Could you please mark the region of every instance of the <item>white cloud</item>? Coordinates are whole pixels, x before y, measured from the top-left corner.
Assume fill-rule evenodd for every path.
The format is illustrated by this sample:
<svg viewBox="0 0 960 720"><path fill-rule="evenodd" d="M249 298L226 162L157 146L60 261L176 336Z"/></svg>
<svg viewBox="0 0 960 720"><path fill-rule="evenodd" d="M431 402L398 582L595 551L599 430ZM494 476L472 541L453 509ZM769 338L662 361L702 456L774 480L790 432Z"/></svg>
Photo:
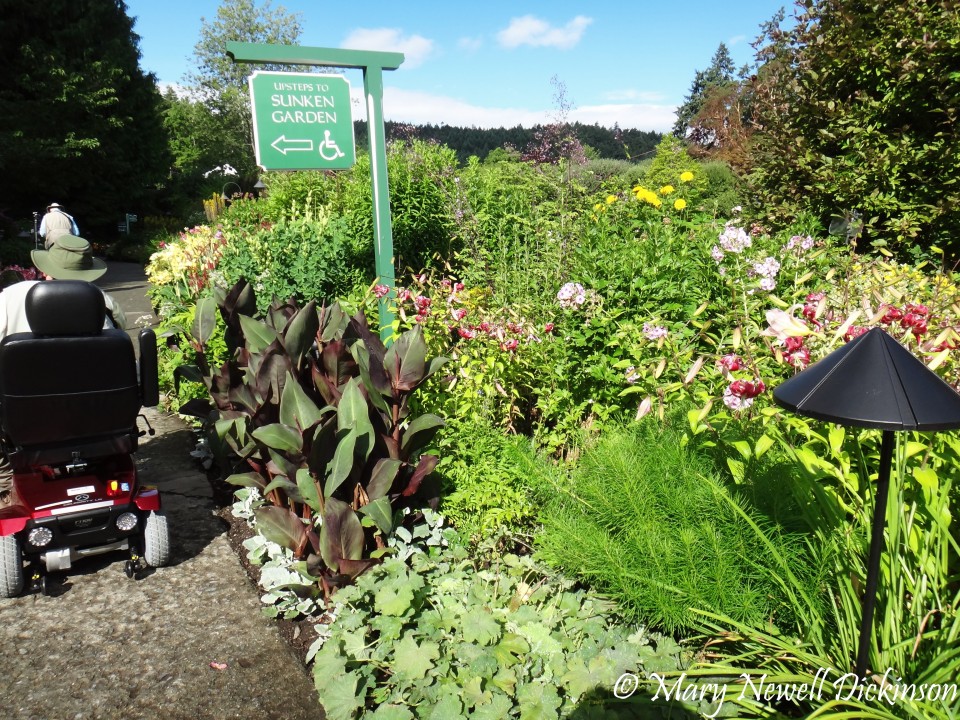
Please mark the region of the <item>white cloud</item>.
<svg viewBox="0 0 960 720"><path fill-rule="evenodd" d="M458 48L471 52L479 50L482 46L483 42L481 37L461 37L458 42Z"/></svg>
<svg viewBox="0 0 960 720"><path fill-rule="evenodd" d="M738 35L731 37L727 42L727 46L731 47L735 46L743 42L747 39L746 35L740 34L742 35Z"/></svg>
<svg viewBox="0 0 960 720"><path fill-rule="evenodd" d="M388 87L384 88L383 109L385 120L414 124L445 124L454 126L488 128L543 125L552 122L553 109L532 110L519 108L480 106L451 97ZM612 127L616 124L625 129L629 128L665 132L671 129L675 121L674 107L654 104L609 104L577 108L570 113L569 121ZM355 89L354 119L365 119L366 115L360 89Z"/></svg>
<svg viewBox="0 0 960 720"><path fill-rule="evenodd" d="M507 28L500 31L497 35L498 40L503 47L514 48L523 45L529 45L535 47L555 47L561 49L569 49L575 46L580 40L587 27L593 22L592 18L578 15L563 27L553 27L546 21L531 15L513 18Z"/></svg>
<svg viewBox="0 0 960 720"><path fill-rule="evenodd" d="M363 50L397 52L402 52L405 56L403 69L412 69L422 65L434 52L434 42L419 35L404 36L401 29L389 28L359 28L350 32L341 44L341 48Z"/></svg>
<svg viewBox="0 0 960 720"><path fill-rule="evenodd" d="M633 104L617 103L580 107L571 111L568 118L571 122L580 122L584 124L597 124L603 127L612 128L615 124L624 129L636 129L646 131L669 132L676 121L675 106L637 103Z"/></svg>

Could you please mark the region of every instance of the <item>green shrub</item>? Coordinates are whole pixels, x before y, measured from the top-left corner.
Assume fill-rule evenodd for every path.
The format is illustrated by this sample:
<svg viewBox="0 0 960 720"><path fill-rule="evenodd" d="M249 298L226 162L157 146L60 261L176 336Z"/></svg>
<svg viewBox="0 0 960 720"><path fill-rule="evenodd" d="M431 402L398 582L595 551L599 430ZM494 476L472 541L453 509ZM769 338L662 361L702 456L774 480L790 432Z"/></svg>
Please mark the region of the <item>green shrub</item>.
<svg viewBox="0 0 960 720"><path fill-rule="evenodd" d="M805 567L802 576L814 583L816 560L805 556L800 543L760 517L723 485L708 460L683 447L681 431L648 421L627 428L607 430L584 454L574 471L570 487L546 508L543 519L546 530L537 545L543 557L612 597L630 617L672 632L686 632L698 626L697 608L717 612L761 626L770 620L790 627L796 620L783 600L779 578L786 568Z"/></svg>
<svg viewBox="0 0 960 720"><path fill-rule="evenodd" d="M355 257L342 220L332 219L321 210L315 214L291 219L282 218L275 223L232 235L217 265L217 285L229 288L242 279L249 281L254 287L261 304L260 309L265 310L271 298L295 298L302 301L314 300L331 302L340 295L348 293L354 285L364 281L360 260ZM373 261L371 257L367 264L369 276L373 271Z"/></svg>
<svg viewBox="0 0 960 720"><path fill-rule="evenodd" d="M435 264L435 255L449 257L455 249L458 236L453 231L458 192L456 152L442 145L415 140L409 143L393 142L388 146L387 160L395 267L401 270ZM359 246L371 248L371 257L374 239L373 206L369 154L360 154L349 178L331 209L346 218L353 242Z"/></svg>
<svg viewBox="0 0 960 720"><path fill-rule="evenodd" d="M702 203L707 211L713 212L722 217L728 217L733 207L742 206L742 200L738 189L737 178L732 169L727 163L719 161L712 161L702 163L700 170L706 181L706 187L703 193Z"/></svg>

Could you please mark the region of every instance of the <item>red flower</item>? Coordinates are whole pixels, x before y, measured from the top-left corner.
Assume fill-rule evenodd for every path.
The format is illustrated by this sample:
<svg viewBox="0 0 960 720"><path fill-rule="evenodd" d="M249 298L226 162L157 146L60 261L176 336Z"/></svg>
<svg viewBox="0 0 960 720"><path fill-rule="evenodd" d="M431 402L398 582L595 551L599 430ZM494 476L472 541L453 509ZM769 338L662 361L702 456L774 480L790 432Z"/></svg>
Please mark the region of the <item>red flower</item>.
<svg viewBox="0 0 960 720"><path fill-rule="evenodd" d="M810 361L810 354L808 348L802 347L786 356L786 359L789 364L795 367L802 369L809 365Z"/></svg>
<svg viewBox="0 0 960 720"><path fill-rule="evenodd" d="M553 322L549 322L544 325L544 332L547 333L552 333L553 330L555 326Z"/></svg>
<svg viewBox="0 0 960 720"><path fill-rule="evenodd" d="M759 378L754 381L736 380L731 383L729 387L731 393L743 398L754 398L763 393L766 388L764 383Z"/></svg>
<svg viewBox="0 0 960 720"><path fill-rule="evenodd" d="M929 315L930 311L926 305L920 304L912 304L908 303L905 307L907 313L912 313L921 316L925 317Z"/></svg>
<svg viewBox="0 0 960 720"><path fill-rule="evenodd" d="M797 337L787 336L784 341L787 353L792 353L802 348L804 341L802 337Z"/></svg>
<svg viewBox="0 0 960 720"><path fill-rule="evenodd" d="M458 328L458 332L461 338L469 339L473 339L476 335L474 331L462 327Z"/></svg>
<svg viewBox="0 0 960 720"><path fill-rule="evenodd" d="M880 322L884 324L888 324L902 320L903 314L900 309L894 306L886 306L885 310L885 314L881 317Z"/></svg>
<svg viewBox="0 0 960 720"><path fill-rule="evenodd" d="M505 351L515 351L518 346L518 339L510 339L501 343L501 349Z"/></svg>
<svg viewBox="0 0 960 720"><path fill-rule="evenodd" d="M717 364L720 369L730 372L738 370L743 367L743 359L734 353L730 353L723 356L717 360Z"/></svg>
<svg viewBox="0 0 960 720"><path fill-rule="evenodd" d="M848 342L853 339L868 332L868 328L860 326L855 325L851 325L847 330L844 335L844 339Z"/></svg>

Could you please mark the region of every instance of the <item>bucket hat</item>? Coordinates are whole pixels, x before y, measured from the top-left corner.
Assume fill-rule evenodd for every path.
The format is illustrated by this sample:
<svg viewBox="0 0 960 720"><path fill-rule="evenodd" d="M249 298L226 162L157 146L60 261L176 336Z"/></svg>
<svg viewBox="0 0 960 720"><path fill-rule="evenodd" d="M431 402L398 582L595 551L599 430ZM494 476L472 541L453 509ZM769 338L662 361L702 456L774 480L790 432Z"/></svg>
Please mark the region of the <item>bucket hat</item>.
<svg viewBox="0 0 960 720"><path fill-rule="evenodd" d="M104 261L93 256L90 244L87 240L71 235L62 235L54 240L49 250L31 250L31 257L34 264L40 271L56 279L78 279L92 282L102 276L108 268Z"/></svg>
<svg viewBox="0 0 960 720"><path fill-rule="evenodd" d="M56 202L52 202L54 203L50 203L47 207L47 209L62 208L63 206Z"/></svg>

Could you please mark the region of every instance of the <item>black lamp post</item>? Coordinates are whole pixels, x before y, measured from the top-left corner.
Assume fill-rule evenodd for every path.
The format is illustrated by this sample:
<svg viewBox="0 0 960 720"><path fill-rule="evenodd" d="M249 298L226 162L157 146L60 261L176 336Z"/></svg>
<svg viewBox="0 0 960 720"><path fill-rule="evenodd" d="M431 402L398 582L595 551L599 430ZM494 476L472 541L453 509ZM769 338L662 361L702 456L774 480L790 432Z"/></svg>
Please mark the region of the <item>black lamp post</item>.
<svg viewBox="0 0 960 720"><path fill-rule="evenodd" d="M882 436L871 540L856 668L858 677L865 677L868 659L881 556L883 551L885 518L894 443L893 432L897 430L935 431L960 428L960 395L912 354L880 328L875 327L783 383L772 392L778 404L799 414L848 426L882 429Z"/></svg>

